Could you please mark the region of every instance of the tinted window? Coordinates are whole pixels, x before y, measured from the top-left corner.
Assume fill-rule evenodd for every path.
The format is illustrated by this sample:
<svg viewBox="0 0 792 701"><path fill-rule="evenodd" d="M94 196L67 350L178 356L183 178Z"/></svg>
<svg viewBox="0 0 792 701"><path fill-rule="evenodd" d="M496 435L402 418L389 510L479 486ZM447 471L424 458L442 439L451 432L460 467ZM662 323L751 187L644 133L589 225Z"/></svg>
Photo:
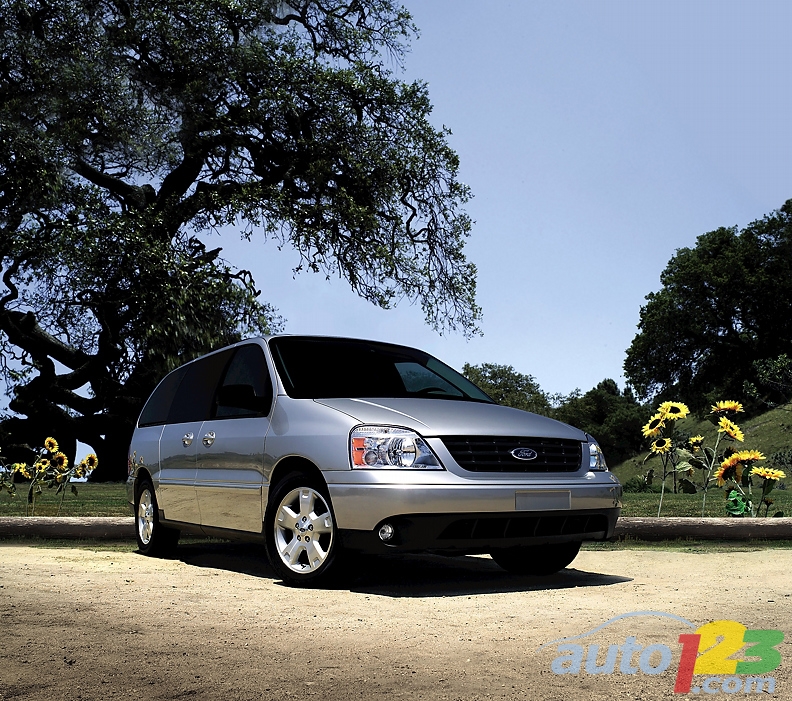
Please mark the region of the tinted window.
<svg viewBox="0 0 792 701"><path fill-rule="evenodd" d="M186 373L175 395L168 417L168 423L180 423L202 421L210 418L215 391L232 352L229 350L202 358L190 364L185 367Z"/></svg>
<svg viewBox="0 0 792 701"><path fill-rule="evenodd" d="M418 397L492 402L488 396L460 374L424 352L402 346L366 341L309 337L282 337L270 341L276 366L289 396L296 398L385 397Z"/></svg>
<svg viewBox="0 0 792 701"><path fill-rule="evenodd" d="M140 416L139 423L140 427L158 425L166 423L173 399L186 372L186 368L182 367L172 372L161 381L147 402Z"/></svg>
<svg viewBox="0 0 792 701"><path fill-rule="evenodd" d="M226 405L217 406L215 415L219 417L248 416L268 415L271 405L273 388L270 376L263 351L258 345L250 344L238 348L227 370L221 387L236 386L250 386L254 396L262 400L261 405L256 409Z"/></svg>
<svg viewBox="0 0 792 701"><path fill-rule="evenodd" d="M457 388L427 367L414 362L403 362L395 364L408 393L423 393L428 395L442 393L462 397L463 393Z"/></svg>

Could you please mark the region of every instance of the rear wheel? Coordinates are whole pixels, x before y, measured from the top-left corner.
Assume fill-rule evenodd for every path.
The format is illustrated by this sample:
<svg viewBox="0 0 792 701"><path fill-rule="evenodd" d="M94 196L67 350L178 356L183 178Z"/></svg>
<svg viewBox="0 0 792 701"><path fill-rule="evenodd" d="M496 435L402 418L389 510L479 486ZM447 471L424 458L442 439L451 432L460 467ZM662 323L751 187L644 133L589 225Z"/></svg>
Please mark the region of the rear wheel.
<svg viewBox="0 0 792 701"><path fill-rule="evenodd" d="M157 556L162 556L170 554L175 550L179 537L179 531L160 525L155 491L150 480L144 479L137 485L135 504L135 531L139 551L144 555Z"/></svg>
<svg viewBox="0 0 792 701"><path fill-rule="evenodd" d="M303 586L317 584L326 580L338 557L340 545L327 487L317 479L300 473L292 473L278 483L270 497L270 503L265 520L265 534L268 557L274 570L287 583Z"/></svg>
<svg viewBox="0 0 792 701"><path fill-rule="evenodd" d="M568 542L555 544L547 544L535 546L519 546L505 549L495 550L490 553L493 560L504 569L515 574L546 576L557 572L568 566L576 558L581 546L581 542Z"/></svg>

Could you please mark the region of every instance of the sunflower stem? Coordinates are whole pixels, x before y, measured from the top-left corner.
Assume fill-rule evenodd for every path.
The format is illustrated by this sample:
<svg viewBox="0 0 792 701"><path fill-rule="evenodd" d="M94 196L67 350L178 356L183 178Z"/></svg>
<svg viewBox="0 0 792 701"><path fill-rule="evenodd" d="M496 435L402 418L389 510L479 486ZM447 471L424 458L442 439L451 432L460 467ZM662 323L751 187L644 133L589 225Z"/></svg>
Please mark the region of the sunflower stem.
<svg viewBox="0 0 792 701"><path fill-rule="evenodd" d="M712 473L717 456L717 452L720 440L721 440L721 434L719 431L716 435L716 441L712 458L709 462L707 474L704 483L702 506L702 517L705 517L705 510L707 493ZM706 456L706 451L703 452Z"/></svg>
<svg viewBox="0 0 792 701"><path fill-rule="evenodd" d="M57 511L56 516L59 516L61 511L62 505L64 501L66 492L66 487L70 481L71 475L71 470L66 473L65 479L63 483L63 487L60 500Z"/></svg>

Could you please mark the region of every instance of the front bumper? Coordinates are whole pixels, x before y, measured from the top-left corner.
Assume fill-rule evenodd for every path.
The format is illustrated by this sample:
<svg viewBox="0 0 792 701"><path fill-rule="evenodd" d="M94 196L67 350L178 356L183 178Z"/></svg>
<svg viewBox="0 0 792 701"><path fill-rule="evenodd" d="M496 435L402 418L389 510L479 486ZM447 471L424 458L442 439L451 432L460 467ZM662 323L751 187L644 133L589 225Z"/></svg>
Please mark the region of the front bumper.
<svg viewBox="0 0 792 701"><path fill-rule="evenodd" d="M340 529L371 531L385 520L406 515L492 514L509 517L533 513L568 515L574 513L612 510L621 511L622 486L608 473L588 473L585 477L565 480L515 481L492 483L466 482L413 484L405 482L329 482L328 486L337 524ZM382 477L381 473L370 477Z"/></svg>
<svg viewBox="0 0 792 701"><path fill-rule="evenodd" d="M430 551L463 554L488 553L499 548L590 540L605 540L612 537L621 508L570 511L516 512L509 514L478 513L450 514L410 514L385 519L372 530L341 529L341 535L345 548L373 553L423 551ZM391 524L395 534L386 544L378 536L379 526L385 523Z"/></svg>

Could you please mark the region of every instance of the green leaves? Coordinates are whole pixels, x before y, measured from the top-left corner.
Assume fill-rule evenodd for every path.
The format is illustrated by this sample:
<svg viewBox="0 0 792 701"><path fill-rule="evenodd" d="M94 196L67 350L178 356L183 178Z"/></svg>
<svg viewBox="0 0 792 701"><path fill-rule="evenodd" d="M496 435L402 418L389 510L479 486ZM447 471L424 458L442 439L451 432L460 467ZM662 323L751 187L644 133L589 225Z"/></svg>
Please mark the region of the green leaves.
<svg viewBox="0 0 792 701"><path fill-rule="evenodd" d="M693 482L688 479L683 478L683 479L678 480L677 486L679 491L683 493L690 494L696 494L698 490L696 486Z"/></svg>
<svg viewBox="0 0 792 701"><path fill-rule="evenodd" d="M703 409L716 396L742 396L744 381L767 384L771 377L784 381L783 364L758 365L754 363L792 351L792 201L788 200L781 208L743 228L721 228L699 236L694 247L678 249L661 276L662 289L648 295L641 311L639 331L627 351L625 374L640 396L672 393L696 409Z"/></svg>
<svg viewBox="0 0 792 701"><path fill-rule="evenodd" d="M744 516L745 513L748 507L747 503L743 495L736 490L731 490L728 494L726 505L726 512L732 516Z"/></svg>
<svg viewBox="0 0 792 701"><path fill-rule="evenodd" d="M458 179L459 159L448 143L449 131L432 127L426 84L399 80L393 73L416 30L408 13L392 1L304 3L296 13L274 0L144 0L132 4L58 0L41 7L35 0L12 0L0 8L5 81L0 80L0 266L9 285L0 292L0 347L25 359L25 377L9 370L5 379L18 390L11 408L36 426L45 414L55 430L91 445L100 452L127 443L140 406L160 377L177 364L242 337L280 330L283 324L274 307L263 301L250 273L232 267L204 242L211 236L264 234L271 244L293 248L299 260L295 268L343 278L360 296L386 309L404 298L420 304L428 323L438 330L477 334L476 269L463 252L473 224L464 209L471 192ZM124 479L121 459L102 460L102 465L119 465L116 478ZM74 392L87 383L90 399Z"/></svg>

